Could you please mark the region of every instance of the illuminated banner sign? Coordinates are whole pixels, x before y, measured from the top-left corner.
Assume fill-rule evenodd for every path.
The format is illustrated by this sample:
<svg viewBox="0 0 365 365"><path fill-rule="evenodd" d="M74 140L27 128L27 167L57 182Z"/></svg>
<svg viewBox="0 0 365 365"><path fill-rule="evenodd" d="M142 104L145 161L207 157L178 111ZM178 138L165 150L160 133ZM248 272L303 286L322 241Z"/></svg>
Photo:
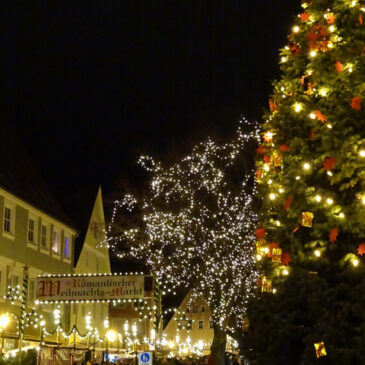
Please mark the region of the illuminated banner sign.
<svg viewBox="0 0 365 365"><path fill-rule="evenodd" d="M40 302L54 301L65 302L65 301L72 302L78 301L82 302L87 301L113 301L133 299L132 300L145 298L144 287L145 275L129 275L125 276L107 275L95 275L91 276L82 274L73 276L53 276L39 277L36 279L36 299Z"/></svg>

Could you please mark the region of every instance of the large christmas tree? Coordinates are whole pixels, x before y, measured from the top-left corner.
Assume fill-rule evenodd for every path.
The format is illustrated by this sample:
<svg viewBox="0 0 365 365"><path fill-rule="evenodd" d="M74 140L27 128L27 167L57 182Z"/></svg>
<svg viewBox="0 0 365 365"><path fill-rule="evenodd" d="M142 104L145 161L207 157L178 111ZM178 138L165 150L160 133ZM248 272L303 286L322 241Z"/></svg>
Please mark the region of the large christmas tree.
<svg viewBox="0 0 365 365"><path fill-rule="evenodd" d="M280 52L282 78L274 84L274 90L263 126L263 141L257 151L258 157L256 176L263 199L260 227L257 231L257 252L263 274L261 281L262 296L250 310L249 348L258 364L305 364L326 363L334 364L365 363L364 345L365 323L364 315L365 297L364 263L361 256L365 253L365 168L365 39L365 1L349 0L313 0L302 3L303 10L296 19L288 39L288 45Z"/></svg>

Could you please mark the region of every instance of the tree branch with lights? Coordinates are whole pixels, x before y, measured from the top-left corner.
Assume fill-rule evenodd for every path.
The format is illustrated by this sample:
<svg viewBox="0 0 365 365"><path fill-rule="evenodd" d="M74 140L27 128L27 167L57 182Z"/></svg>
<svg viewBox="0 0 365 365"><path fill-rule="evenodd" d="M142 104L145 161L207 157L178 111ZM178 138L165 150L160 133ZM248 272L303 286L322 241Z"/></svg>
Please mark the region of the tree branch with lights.
<svg viewBox="0 0 365 365"><path fill-rule="evenodd" d="M234 332L242 328L245 318L245 309L248 298L253 295L257 280L257 274L255 266L255 238L253 233L256 227L257 217L254 211L255 186L253 169L247 169L247 162L250 158L250 152L259 140L259 129L257 125L242 121L232 141L224 144L218 144L211 139L199 144L184 158L168 167L150 157L142 156L139 162L152 176L147 190L140 200L128 195L116 202L109 230L108 244L121 258L128 257L136 258L146 263L157 276L162 285L163 293L175 293L184 288L192 288L195 295L202 295L211 309L215 336L212 345L212 351L216 364L223 364L227 331ZM125 219L126 215L133 216L133 219Z"/></svg>

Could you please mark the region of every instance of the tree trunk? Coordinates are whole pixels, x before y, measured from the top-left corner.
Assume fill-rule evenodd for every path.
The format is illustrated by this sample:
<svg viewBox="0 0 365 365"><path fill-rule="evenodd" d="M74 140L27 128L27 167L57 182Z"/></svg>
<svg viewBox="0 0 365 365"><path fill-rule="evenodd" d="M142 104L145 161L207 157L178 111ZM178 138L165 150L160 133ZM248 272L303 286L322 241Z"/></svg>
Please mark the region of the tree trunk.
<svg viewBox="0 0 365 365"><path fill-rule="evenodd" d="M225 365L225 360L226 338L226 332L222 330L219 326L214 326L214 334L213 341L211 346L211 350L212 358L213 365Z"/></svg>

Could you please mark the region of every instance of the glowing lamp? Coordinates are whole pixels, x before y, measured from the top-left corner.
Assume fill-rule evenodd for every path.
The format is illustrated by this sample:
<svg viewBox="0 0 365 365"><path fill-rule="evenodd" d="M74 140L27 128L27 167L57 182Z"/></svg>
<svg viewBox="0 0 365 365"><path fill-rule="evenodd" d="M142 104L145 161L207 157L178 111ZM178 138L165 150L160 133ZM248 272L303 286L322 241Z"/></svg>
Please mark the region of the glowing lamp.
<svg viewBox="0 0 365 365"><path fill-rule="evenodd" d="M109 342L114 342L116 338L116 332L113 330L108 330L106 334L106 336Z"/></svg>
<svg viewBox="0 0 365 365"><path fill-rule="evenodd" d="M313 58L317 56L317 52L314 50L313 50L309 53L310 57L312 57Z"/></svg>
<svg viewBox="0 0 365 365"><path fill-rule="evenodd" d="M320 249L319 251L318 249L314 251L314 255L317 257L320 257L321 255Z"/></svg>
<svg viewBox="0 0 365 365"><path fill-rule="evenodd" d="M293 105L295 112L299 113L303 108L303 105L300 103L296 103Z"/></svg>
<svg viewBox="0 0 365 365"><path fill-rule="evenodd" d="M10 317L6 314L2 314L0 317L0 330L3 331L8 325L10 321Z"/></svg>

